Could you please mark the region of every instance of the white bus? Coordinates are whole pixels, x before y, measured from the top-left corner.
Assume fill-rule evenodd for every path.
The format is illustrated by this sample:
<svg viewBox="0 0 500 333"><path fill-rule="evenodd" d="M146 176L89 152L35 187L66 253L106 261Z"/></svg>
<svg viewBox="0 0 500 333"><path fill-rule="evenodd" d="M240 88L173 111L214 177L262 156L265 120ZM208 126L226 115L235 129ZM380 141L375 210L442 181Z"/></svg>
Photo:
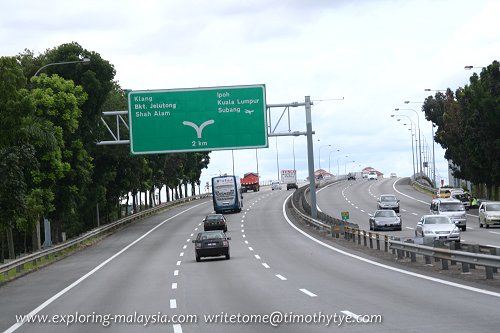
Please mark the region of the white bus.
<svg viewBox="0 0 500 333"><path fill-rule="evenodd" d="M243 199L239 177L231 175L232 176L220 176L212 178L212 193L214 209L215 213L234 212L241 212L243 205Z"/></svg>

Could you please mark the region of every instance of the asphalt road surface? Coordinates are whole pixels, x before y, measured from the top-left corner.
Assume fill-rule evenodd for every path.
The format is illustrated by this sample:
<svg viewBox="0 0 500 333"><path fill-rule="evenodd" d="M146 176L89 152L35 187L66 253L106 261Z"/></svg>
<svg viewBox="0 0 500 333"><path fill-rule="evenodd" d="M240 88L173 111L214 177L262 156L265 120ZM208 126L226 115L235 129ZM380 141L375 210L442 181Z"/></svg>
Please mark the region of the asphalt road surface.
<svg viewBox="0 0 500 333"><path fill-rule="evenodd" d="M133 224L91 246L47 267L0 287L0 332L278 332L444 332L490 332L499 330L500 320L497 315L500 302L500 290L479 288L407 271L386 264L356 252L333 246L311 236L294 226L285 213L284 203L292 191L263 189L259 192L245 194L244 209L241 213L227 215L232 259L208 258L196 263L192 241L202 228L201 219L214 210L210 200L195 201ZM368 222L368 212L376 207L374 196L391 191L393 179L368 183L359 181L334 185L318 193L318 205L323 211L349 208L351 219ZM425 211L426 205L401 195L404 227L414 227L419 213ZM16 324L16 316L29 314L52 323L30 323ZM397 190L416 198L421 194L408 187L395 185ZM477 228L469 233L484 237L488 232ZM498 243L498 235L492 233L487 242Z"/></svg>

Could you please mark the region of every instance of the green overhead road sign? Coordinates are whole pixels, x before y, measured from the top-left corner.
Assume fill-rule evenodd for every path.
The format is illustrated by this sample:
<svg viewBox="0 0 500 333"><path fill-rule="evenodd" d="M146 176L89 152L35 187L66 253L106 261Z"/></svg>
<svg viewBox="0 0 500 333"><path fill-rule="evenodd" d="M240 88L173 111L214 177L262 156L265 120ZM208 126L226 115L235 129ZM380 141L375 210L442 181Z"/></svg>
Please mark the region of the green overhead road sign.
<svg viewBox="0 0 500 333"><path fill-rule="evenodd" d="M236 86L164 90L131 91L128 95L129 115L130 150L132 154L147 154L204 151L268 147L266 109L265 85L249 85L247 86Z"/></svg>

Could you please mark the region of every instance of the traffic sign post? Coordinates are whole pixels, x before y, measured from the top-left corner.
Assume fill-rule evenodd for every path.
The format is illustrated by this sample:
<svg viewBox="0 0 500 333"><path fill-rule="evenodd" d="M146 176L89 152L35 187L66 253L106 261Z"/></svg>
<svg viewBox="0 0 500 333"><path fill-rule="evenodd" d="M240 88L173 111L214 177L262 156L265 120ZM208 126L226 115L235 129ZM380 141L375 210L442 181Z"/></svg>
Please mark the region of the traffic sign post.
<svg viewBox="0 0 500 333"><path fill-rule="evenodd" d="M129 116L130 150L132 154L148 154L205 151L254 148L268 148L265 85L249 85L247 86L236 86L183 89L132 91L128 93Z"/></svg>

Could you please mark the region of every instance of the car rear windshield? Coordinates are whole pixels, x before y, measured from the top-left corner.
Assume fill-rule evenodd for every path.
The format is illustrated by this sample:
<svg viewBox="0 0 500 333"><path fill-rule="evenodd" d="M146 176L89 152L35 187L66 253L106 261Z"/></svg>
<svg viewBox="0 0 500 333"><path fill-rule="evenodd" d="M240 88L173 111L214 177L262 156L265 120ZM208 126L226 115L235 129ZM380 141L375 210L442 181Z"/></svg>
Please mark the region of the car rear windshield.
<svg viewBox="0 0 500 333"><path fill-rule="evenodd" d="M220 239L224 238L224 234L221 232L205 232L207 233L203 233L197 238L202 240L207 239Z"/></svg>
<svg viewBox="0 0 500 333"><path fill-rule="evenodd" d="M453 223L449 218L442 216L435 216L431 217L427 217L425 221L425 224L448 224Z"/></svg>
<svg viewBox="0 0 500 333"><path fill-rule="evenodd" d="M461 211L465 210L465 209L462 203L441 203L440 209L442 212Z"/></svg>
<svg viewBox="0 0 500 333"><path fill-rule="evenodd" d="M215 221L213 220L217 221L222 219L222 216L218 215L210 215L206 217L206 220L213 221Z"/></svg>
<svg viewBox="0 0 500 333"><path fill-rule="evenodd" d="M381 199L381 201L386 202L392 202L397 201L396 197L394 196L382 196Z"/></svg>

